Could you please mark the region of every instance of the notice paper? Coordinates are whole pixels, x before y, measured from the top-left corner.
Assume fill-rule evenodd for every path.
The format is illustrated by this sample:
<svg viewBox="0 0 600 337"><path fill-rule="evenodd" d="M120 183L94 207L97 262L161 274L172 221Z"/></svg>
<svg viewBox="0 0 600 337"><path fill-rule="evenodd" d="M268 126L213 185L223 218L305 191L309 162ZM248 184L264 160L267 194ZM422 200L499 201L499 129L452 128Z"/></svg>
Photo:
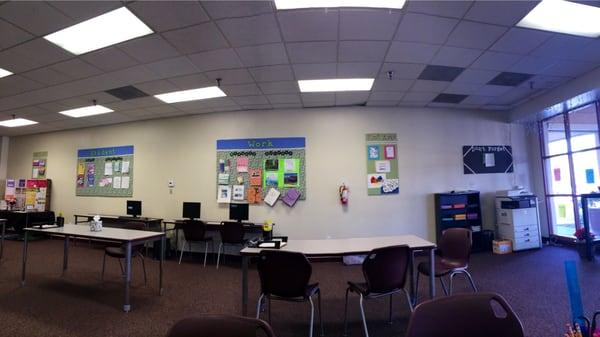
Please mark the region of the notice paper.
<svg viewBox="0 0 600 337"><path fill-rule="evenodd" d="M243 185L233 185L233 192L232 196L233 200L235 200L240 201L245 199L245 192L244 194L245 186Z"/></svg>
<svg viewBox="0 0 600 337"><path fill-rule="evenodd" d="M389 173L391 170L391 166L390 161L376 161L375 164L375 169L377 173Z"/></svg>
<svg viewBox="0 0 600 337"><path fill-rule="evenodd" d="M484 156L484 166L487 167L494 167L495 165L495 154L493 153L485 153Z"/></svg>
<svg viewBox="0 0 600 337"><path fill-rule="evenodd" d="M270 206L274 206L280 196L281 193L277 190L273 188L271 188L268 192L264 199L264 202Z"/></svg>
<svg viewBox="0 0 600 337"><path fill-rule="evenodd" d="M121 177L117 177L119 176L113 178L113 187L114 189L118 189L121 188Z"/></svg>
<svg viewBox="0 0 600 337"><path fill-rule="evenodd" d="M227 185L219 185L218 188L217 202L220 203L229 203L231 199L231 187Z"/></svg>
<svg viewBox="0 0 600 337"><path fill-rule="evenodd" d="M227 173L219 173L218 176L218 184L221 185L225 185L229 184L229 174Z"/></svg>
<svg viewBox="0 0 600 337"><path fill-rule="evenodd" d="M238 157L237 160L237 172L242 173L248 172L248 161L249 163L248 157Z"/></svg>
<svg viewBox="0 0 600 337"><path fill-rule="evenodd" d="M123 176L121 179L121 188L124 189L129 189L130 183L130 177L128 176Z"/></svg>
<svg viewBox="0 0 600 337"><path fill-rule="evenodd" d="M249 169L249 182L251 186L261 186L262 182L262 171L259 167L258 169Z"/></svg>
<svg viewBox="0 0 600 337"><path fill-rule="evenodd" d="M107 161L105 162L104 171L104 175L112 175L113 173L113 163L111 161Z"/></svg>
<svg viewBox="0 0 600 337"><path fill-rule="evenodd" d="M284 162L284 171L287 173L292 172L296 172L295 164L296 160L294 159L285 159Z"/></svg>
<svg viewBox="0 0 600 337"><path fill-rule="evenodd" d="M128 173L130 169L130 162L128 161L123 161L121 165L121 172L124 173Z"/></svg>

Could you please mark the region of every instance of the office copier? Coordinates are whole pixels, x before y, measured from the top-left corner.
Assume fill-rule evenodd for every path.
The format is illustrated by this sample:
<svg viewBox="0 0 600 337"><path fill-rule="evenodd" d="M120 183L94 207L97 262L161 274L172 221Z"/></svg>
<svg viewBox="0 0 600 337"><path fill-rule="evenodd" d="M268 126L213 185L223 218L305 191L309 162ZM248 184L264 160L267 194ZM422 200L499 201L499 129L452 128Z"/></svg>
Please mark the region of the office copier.
<svg viewBox="0 0 600 337"><path fill-rule="evenodd" d="M538 200L536 196L524 189L515 189L511 190L498 191L496 194L496 221L498 238L512 241L512 247L513 251L517 251L542 247L538 205Z"/></svg>

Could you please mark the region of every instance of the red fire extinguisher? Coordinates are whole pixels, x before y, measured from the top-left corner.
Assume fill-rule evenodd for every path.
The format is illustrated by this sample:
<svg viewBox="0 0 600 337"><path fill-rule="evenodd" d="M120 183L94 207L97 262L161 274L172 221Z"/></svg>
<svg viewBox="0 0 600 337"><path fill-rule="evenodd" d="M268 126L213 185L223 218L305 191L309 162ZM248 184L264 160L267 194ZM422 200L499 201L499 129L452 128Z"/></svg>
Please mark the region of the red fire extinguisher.
<svg viewBox="0 0 600 337"><path fill-rule="evenodd" d="M348 204L348 197L349 191L348 187L344 184L342 184L339 188L339 192L341 204L344 205Z"/></svg>

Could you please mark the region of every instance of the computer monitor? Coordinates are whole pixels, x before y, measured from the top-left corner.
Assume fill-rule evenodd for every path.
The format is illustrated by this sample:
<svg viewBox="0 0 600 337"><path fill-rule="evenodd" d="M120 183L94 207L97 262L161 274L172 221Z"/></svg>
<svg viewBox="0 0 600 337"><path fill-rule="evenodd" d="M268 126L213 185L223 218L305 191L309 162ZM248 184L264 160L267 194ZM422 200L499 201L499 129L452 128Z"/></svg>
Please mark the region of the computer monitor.
<svg viewBox="0 0 600 337"><path fill-rule="evenodd" d="M250 206L246 203L230 203L229 214L229 218L232 220L237 220L239 223L243 220L248 220L249 212L248 206Z"/></svg>
<svg viewBox="0 0 600 337"><path fill-rule="evenodd" d="M135 217L141 215L142 207L142 202L140 201L131 200L127 200L126 214Z"/></svg>
<svg viewBox="0 0 600 337"><path fill-rule="evenodd" d="M197 202L183 202L183 218L190 219L200 219L201 209L201 203Z"/></svg>

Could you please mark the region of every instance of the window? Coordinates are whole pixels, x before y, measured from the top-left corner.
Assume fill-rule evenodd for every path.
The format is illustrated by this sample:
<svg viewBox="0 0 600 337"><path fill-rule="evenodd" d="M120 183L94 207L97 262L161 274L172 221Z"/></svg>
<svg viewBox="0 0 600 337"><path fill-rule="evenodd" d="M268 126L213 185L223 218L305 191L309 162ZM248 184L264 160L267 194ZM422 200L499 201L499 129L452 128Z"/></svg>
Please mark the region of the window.
<svg viewBox="0 0 600 337"><path fill-rule="evenodd" d="M550 233L559 236L571 237L577 228L582 226L581 214L580 195L597 191L600 185L600 142L598 122L599 120L597 103L588 105L550 117L540 122L540 134L542 146L542 161L546 191L547 212L550 223Z"/></svg>

